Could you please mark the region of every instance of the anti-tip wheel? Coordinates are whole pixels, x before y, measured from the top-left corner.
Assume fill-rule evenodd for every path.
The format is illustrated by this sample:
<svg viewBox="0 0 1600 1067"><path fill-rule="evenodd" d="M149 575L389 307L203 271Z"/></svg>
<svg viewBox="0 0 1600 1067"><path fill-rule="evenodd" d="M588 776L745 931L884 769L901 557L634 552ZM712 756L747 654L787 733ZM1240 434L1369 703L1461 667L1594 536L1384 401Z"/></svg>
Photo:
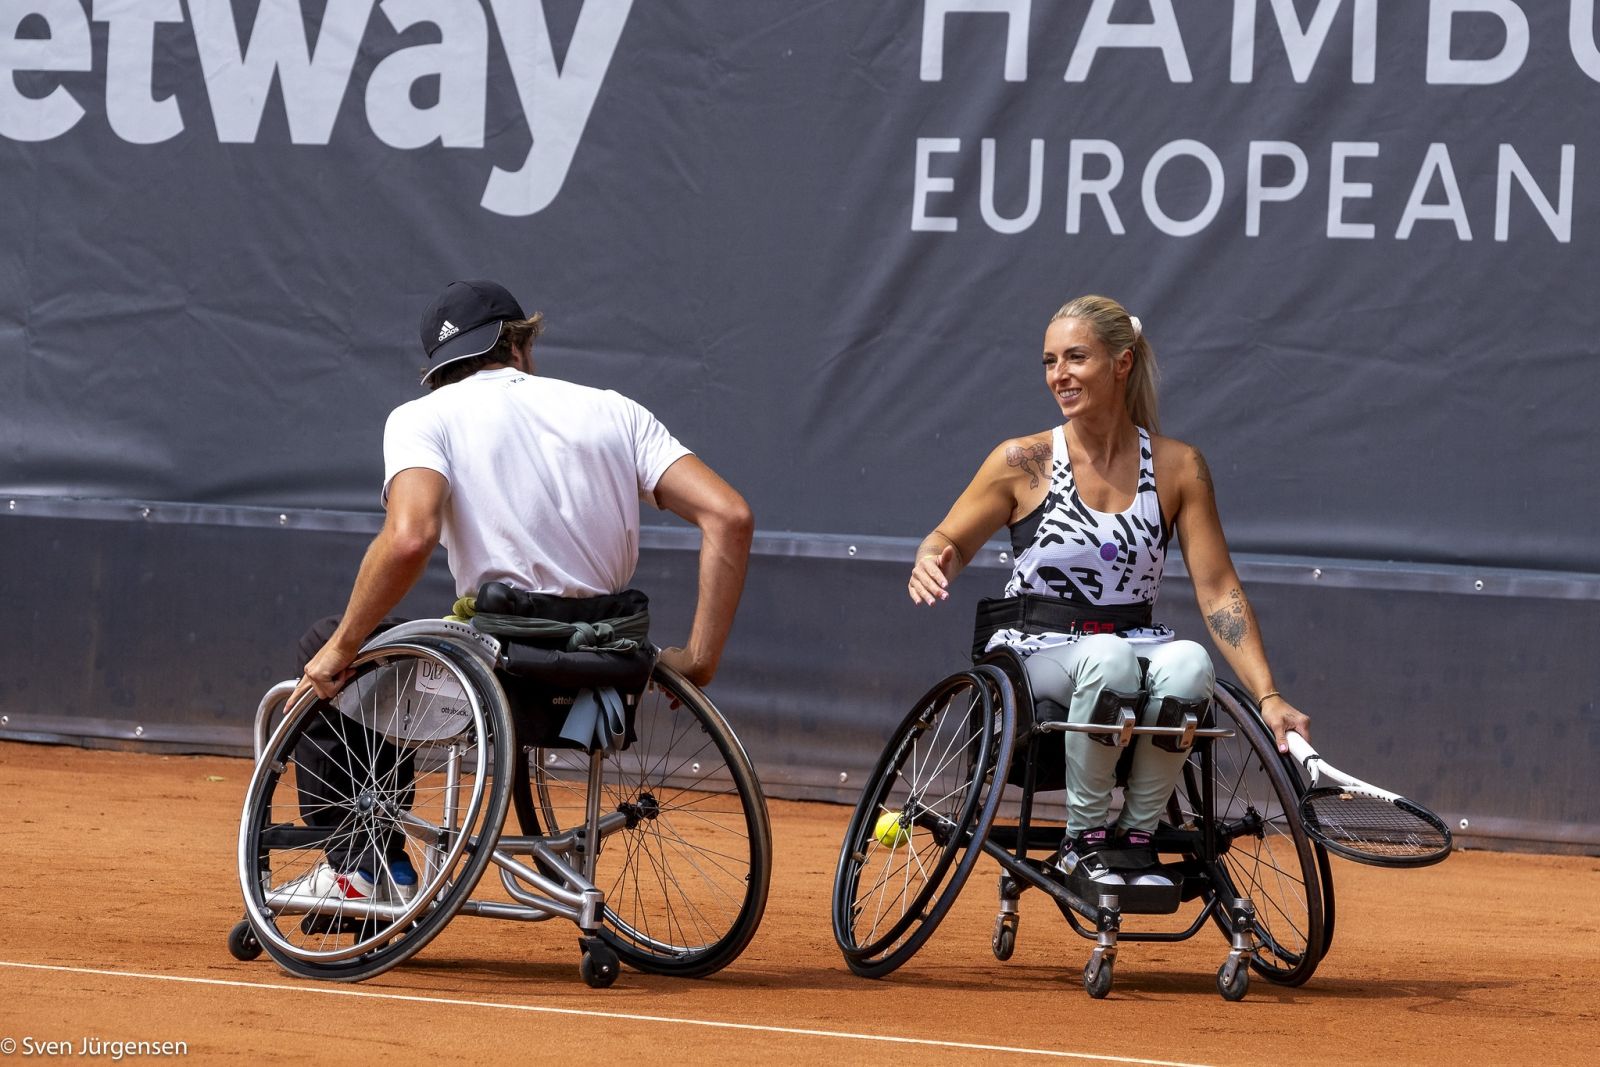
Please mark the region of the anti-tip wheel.
<svg viewBox="0 0 1600 1067"><path fill-rule="evenodd" d="M596 938L586 944L580 964L580 974L587 985L595 989L607 988L615 982L620 972L620 959L617 953L607 945Z"/></svg>
<svg viewBox="0 0 1600 1067"><path fill-rule="evenodd" d="M1241 960L1234 970L1232 982L1227 980L1228 965L1224 962L1217 974L1217 989L1224 999L1233 1002L1242 1000L1249 989L1249 970Z"/></svg>
<svg viewBox="0 0 1600 1067"><path fill-rule="evenodd" d="M227 939L228 950L235 959L246 962L255 960L261 956L263 949L248 921L242 920L232 926Z"/></svg>

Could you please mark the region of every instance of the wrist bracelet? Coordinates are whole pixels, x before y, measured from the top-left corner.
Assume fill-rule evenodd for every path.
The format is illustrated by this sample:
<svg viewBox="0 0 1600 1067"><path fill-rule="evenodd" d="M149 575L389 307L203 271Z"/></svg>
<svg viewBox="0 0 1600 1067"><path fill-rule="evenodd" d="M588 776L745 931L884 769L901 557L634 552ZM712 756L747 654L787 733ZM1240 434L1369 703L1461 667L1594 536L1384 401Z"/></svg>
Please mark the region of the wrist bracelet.
<svg viewBox="0 0 1600 1067"><path fill-rule="evenodd" d="M1275 697L1281 699L1285 699L1280 692L1275 689L1264 694L1258 698L1257 703L1258 707L1263 705L1269 699Z"/></svg>

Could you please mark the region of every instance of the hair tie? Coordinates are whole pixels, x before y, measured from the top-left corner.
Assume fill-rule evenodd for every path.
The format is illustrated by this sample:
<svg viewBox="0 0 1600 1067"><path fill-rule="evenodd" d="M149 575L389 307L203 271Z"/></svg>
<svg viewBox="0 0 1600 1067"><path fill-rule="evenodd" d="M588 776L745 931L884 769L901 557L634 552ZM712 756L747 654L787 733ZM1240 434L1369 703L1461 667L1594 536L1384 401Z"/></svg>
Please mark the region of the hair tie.
<svg viewBox="0 0 1600 1067"><path fill-rule="evenodd" d="M1139 317L1130 315L1129 319L1133 334L1136 341L1142 337L1142 324Z"/></svg>

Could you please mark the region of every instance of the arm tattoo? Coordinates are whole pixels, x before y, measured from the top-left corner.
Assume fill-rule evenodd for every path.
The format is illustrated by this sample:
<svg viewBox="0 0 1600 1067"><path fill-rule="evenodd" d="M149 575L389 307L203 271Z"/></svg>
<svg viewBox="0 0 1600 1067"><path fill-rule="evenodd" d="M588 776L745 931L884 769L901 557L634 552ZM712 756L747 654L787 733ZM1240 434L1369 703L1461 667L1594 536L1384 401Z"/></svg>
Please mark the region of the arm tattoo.
<svg viewBox="0 0 1600 1067"><path fill-rule="evenodd" d="M1226 604L1206 616L1207 625L1215 637L1235 649L1239 648L1249 631L1247 605L1240 590L1236 587L1229 592Z"/></svg>
<svg viewBox="0 0 1600 1067"><path fill-rule="evenodd" d="M1006 450L1005 457L1007 465L1020 468L1029 475L1029 488L1038 488L1040 476L1045 473L1047 460L1051 457L1052 447L1047 443L1037 443L1026 447L1013 445Z"/></svg>
<svg viewBox="0 0 1600 1067"><path fill-rule="evenodd" d="M1213 479L1208 465L1203 455L1199 450L1195 448L1194 455L1197 466L1197 474L1200 481L1213 496L1215 495Z"/></svg>

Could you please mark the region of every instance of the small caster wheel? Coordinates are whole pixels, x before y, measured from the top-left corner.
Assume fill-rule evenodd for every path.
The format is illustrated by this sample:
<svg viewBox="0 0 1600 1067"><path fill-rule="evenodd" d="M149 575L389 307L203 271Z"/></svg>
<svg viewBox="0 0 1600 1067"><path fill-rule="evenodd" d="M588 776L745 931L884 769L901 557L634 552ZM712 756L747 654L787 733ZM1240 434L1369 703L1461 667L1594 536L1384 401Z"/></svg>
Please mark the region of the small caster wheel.
<svg viewBox="0 0 1600 1067"><path fill-rule="evenodd" d="M1092 964L1086 966L1084 972L1084 980L1085 990L1092 999L1103 999L1108 995L1113 983L1113 964L1108 960L1101 962L1098 971L1093 970Z"/></svg>
<svg viewBox="0 0 1600 1067"><path fill-rule="evenodd" d="M616 952L602 942L597 941L586 946L580 964L580 974L588 986L598 989L610 987L615 981L620 971L620 960Z"/></svg>
<svg viewBox="0 0 1600 1067"><path fill-rule="evenodd" d="M1007 925L997 931L992 941L993 952L997 960L1005 961L1011 958L1015 950L1017 932L1015 927Z"/></svg>
<svg viewBox="0 0 1600 1067"><path fill-rule="evenodd" d="M1241 1001L1248 991L1249 983L1249 972L1247 966L1242 960L1234 971L1232 982L1227 980L1227 963L1218 969L1217 982L1218 991L1224 999L1233 1002Z"/></svg>
<svg viewBox="0 0 1600 1067"><path fill-rule="evenodd" d="M228 950L235 959L242 961L251 961L260 957L264 949L247 920L241 920L231 928L227 941Z"/></svg>
<svg viewBox="0 0 1600 1067"><path fill-rule="evenodd" d="M995 917L995 933L989 940L989 948L995 950L995 960L1010 960L1012 952L1016 952L1016 928L1022 917L1015 912L1000 912Z"/></svg>

